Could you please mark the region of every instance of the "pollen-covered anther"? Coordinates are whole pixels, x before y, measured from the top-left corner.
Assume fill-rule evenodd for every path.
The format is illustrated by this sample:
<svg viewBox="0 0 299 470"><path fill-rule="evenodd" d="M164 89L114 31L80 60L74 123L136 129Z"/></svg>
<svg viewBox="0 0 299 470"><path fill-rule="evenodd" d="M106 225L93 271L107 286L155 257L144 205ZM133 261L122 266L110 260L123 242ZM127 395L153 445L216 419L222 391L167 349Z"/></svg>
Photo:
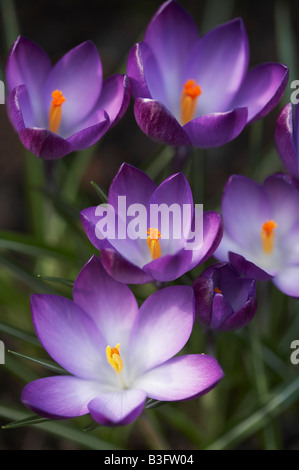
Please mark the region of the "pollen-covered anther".
<svg viewBox="0 0 299 470"><path fill-rule="evenodd" d="M181 120L182 126L193 119L195 114L197 103L197 99L202 93L201 87L198 85L194 79L189 79L184 83L181 98Z"/></svg>
<svg viewBox="0 0 299 470"><path fill-rule="evenodd" d="M63 94L60 90L54 90L52 93L52 99L49 112L49 130L54 133L58 133L62 117L62 105L66 100L66 99Z"/></svg>
<svg viewBox="0 0 299 470"><path fill-rule="evenodd" d="M158 258L161 257L161 248L159 240L160 237L161 239L161 234L157 228L150 228L147 232L148 236L147 239L147 243L153 260Z"/></svg>
<svg viewBox="0 0 299 470"><path fill-rule="evenodd" d="M218 293L222 294L222 291L217 287L215 287L214 290L215 293Z"/></svg>
<svg viewBox="0 0 299 470"><path fill-rule="evenodd" d="M271 254L273 250L274 246L275 233L274 230L277 226L276 222L272 220L268 220L263 224L261 232L261 238L263 250L266 254Z"/></svg>
<svg viewBox="0 0 299 470"><path fill-rule="evenodd" d="M112 348L108 345L106 349L106 353L107 359L108 362L117 373L120 374L123 368L123 363L120 354L119 349L120 351L120 344L119 342L116 346Z"/></svg>

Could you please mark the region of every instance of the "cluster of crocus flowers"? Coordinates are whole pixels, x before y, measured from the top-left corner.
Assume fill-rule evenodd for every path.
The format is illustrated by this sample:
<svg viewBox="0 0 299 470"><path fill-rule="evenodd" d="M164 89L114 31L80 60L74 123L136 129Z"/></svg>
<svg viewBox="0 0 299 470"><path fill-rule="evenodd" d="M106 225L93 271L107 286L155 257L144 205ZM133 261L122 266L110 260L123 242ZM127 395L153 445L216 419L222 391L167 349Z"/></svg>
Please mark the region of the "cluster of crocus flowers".
<svg viewBox="0 0 299 470"><path fill-rule="evenodd" d="M215 253L216 258L222 261L228 261L235 266L238 271L248 277L258 280L272 279L274 283L281 291L290 296L299 297L299 252L298 248L299 232L299 190L293 179L289 175L281 174L275 174L268 177L262 185L244 176L238 175L231 176L224 190L222 202L222 212L224 223L224 233L220 244Z"/></svg>
<svg viewBox="0 0 299 470"><path fill-rule="evenodd" d="M36 44L26 38L19 36L13 45L7 62L6 71L7 83L9 92L7 101L9 117L23 144L27 149L37 156L44 159L55 159L63 157L69 153L87 148L99 140L123 115L127 108L130 98L130 93L127 79L124 75L118 74L112 76L103 81L103 76L101 60L96 48L92 41L87 41L69 51L53 66L47 54Z"/></svg>
<svg viewBox="0 0 299 470"><path fill-rule="evenodd" d="M183 173L178 173L169 177L158 186L142 171L128 164L122 164L110 187L108 198L108 203L114 210L115 214L119 216L118 220L123 220L124 232L128 235L121 237L117 236L113 237L103 233L101 238L97 232L97 227L101 218L97 214L97 207L91 207L81 212L81 220L87 235L94 246L100 250L102 262L108 273L120 281L131 284L139 284L155 280L163 282L175 280L209 258L218 246L222 236L222 220L220 214L213 211L199 212L194 209L192 193L188 182ZM152 207L170 208L175 205L180 211L179 221L182 225L181 236L175 238L176 226L170 227L167 239L164 235L163 226L163 212L158 221L158 226L150 226L150 216ZM129 237L130 217L124 219L123 209L118 208L120 199L125 197L127 206L145 207L145 215L139 224L144 226L144 237ZM187 249L188 237L197 226L197 217L202 217L202 236L192 249ZM184 217L186 206L189 210Z"/></svg>
<svg viewBox="0 0 299 470"><path fill-rule="evenodd" d="M25 405L43 416L56 419L77 417L90 413L95 421L106 426L129 424L141 414L147 398L162 401L190 400L208 392L223 378L223 371L215 358L202 354L179 355L191 335L195 316L208 329L226 331L241 328L251 321L256 312L256 280L272 279L278 288L288 295L299 297L299 195L298 182L286 175L272 175L261 185L243 176L232 176L227 183L222 200L222 215L213 211L203 212L194 207L191 188L183 173L174 173L157 186L147 174L124 162L112 182L106 206L107 218L94 206L81 211L82 224L89 239L100 252L101 260L94 256L86 264L75 281L72 300L54 295L32 295L31 305L34 327L39 340L51 357L65 370L65 374L43 378L30 383L23 389L22 400ZM128 56L127 75L116 74L103 81L101 59L93 43L89 40L66 53L53 67L47 54L36 44L21 36L13 44L6 66L9 117L24 147L42 159L56 159L93 145L122 117L133 93L135 118L142 131L152 139L174 146L218 147L237 137L247 124L263 117L276 106L287 84L288 70L285 65L268 62L248 71L249 47L243 20L236 19L219 26L200 38L195 21L173 0L169 0L162 4L147 27L143 41L133 47ZM277 148L289 172L298 177L298 106L294 120L291 105L286 105L277 122L275 137ZM209 259L213 254L222 262L206 268L190 286L169 286L155 292L139 307L127 284L172 282ZM151 210L153 206L161 208L161 216L152 221ZM116 217L107 231L103 219L109 225L108 211ZM196 239L198 227L203 235ZM165 207L168 224L165 231ZM193 235L196 240L189 248Z"/></svg>
<svg viewBox="0 0 299 470"><path fill-rule="evenodd" d="M265 116L278 102L287 84L288 70L286 66L276 63L264 63L248 71L249 49L247 34L242 20L236 19L217 27L200 38L196 24L186 11L173 0L169 0L162 5L154 16L146 29L144 40L133 47L128 58L127 73L130 79L135 103L134 109L136 121L144 133L156 140L172 145L191 145L204 148L221 146L238 136L246 125Z"/></svg>
<svg viewBox="0 0 299 470"><path fill-rule="evenodd" d="M185 345L192 331L194 319L194 293L190 286L171 286L151 294L139 309L136 301L129 287L111 278L104 270L99 259L94 256L81 271L74 284L73 301L59 296L38 294L32 296L31 304L34 327L39 340L51 357L65 369L66 374L38 379L25 386L22 395L22 402L40 415L56 419L79 417L89 413L96 422L108 426L129 424L141 414L147 397L162 401L178 401L196 398L210 391L223 377L222 369L214 357L202 354L177 355Z"/></svg>

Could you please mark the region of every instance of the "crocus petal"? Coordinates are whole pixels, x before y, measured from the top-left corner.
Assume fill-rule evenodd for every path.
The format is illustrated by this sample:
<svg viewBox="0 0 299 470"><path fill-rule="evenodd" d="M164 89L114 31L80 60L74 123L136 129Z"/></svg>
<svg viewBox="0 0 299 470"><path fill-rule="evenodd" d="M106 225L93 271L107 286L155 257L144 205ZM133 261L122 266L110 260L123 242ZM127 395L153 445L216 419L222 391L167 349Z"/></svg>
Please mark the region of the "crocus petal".
<svg viewBox="0 0 299 470"><path fill-rule="evenodd" d="M282 256L284 263L283 269L287 265L297 265L299 262L299 218L297 218L295 223L290 227L288 231L281 240L280 245L280 249L282 253Z"/></svg>
<svg viewBox="0 0 299 470"><path fill-rule="evenodd" d="M220 242L223 230L222 221L220 214L211 211L203 213L203 238L202 243L198 248L198 244L191 236L188 242L188 247L185 239L185 245L181 250L174 254L168 255L164 255L162 250L162 256L150 262L143 267L144 271L151 275L155 279L161 282L173 281L185 273L206 260L212 255Z"/></svg>
<svg viewBox="0 0 299 470"><path fill-rule="evenodd" d="M185 400L198 397L206 393L214 387L223 378L224 374L219 364L213 357L202 354L203 355L196 355L180 356L171 359L165 363L148 371L144 374L136 381L135 386L145 390L148 396L154 399L164 401L172 401Z"/></svg>
<svg viewBox="0 0 299 470"><path fill-rule="evenodd" d="M104 81L100 96L96 106L97 108L105 110L109 117L110 125L115 125L124 114L128 107L130 100L130 85L128 79L125 75L120 74L116 74L111 76Z"/></svg>
<svg viewBox="0 0 299 470"><path fill-rule="evenodd" d="M46 126L45 118L46 118L42 105L41 94L43 87L51 67L51 62L47 54L35 43L22 36L19 36L13 45L8 58L6 68L6 74L8 87L10 92L16 87L25 84L27 88L31 101L32 110L33 110L36 124L38 122L42 127Z"/></svg>
<svg viewBox="0 0 299 470"><path fill-rule="evenodd" d="M248 72L237 95L234 100L232 106L235 107L248 107L248 122L252 122L263 117L273 109L279 101L286 87L288 79L288 68L282 64L274 63L266 63L255 67Z"/></svg>
<svg viewBox="0 0 299 470"><path fill-rule="evenodd" d="M26 127L33 126L35 120L29 96L28 91L25 85L21 85L12 90L12 91L8 96L7 105L9 118L15 129L18 132Z"/></svg>
<svg viewBox="0 0 299 470"><path fill-rule="evenodd" d="M299 216L298 212L299 202L299 192L297 187L293 184L293 180L289 175L283 174L275 174L268 177L264 182L264 186L273 207L272 213L272 217L277 224L279 230L277 230L277 238L287 236L292 226Z"/></svg>
<svg viewBox="0 0 299 470"><path fill-rule="evenodd" d="M288 172L295 176L298 176L299 169L298 168L298 159L295 146L294 140L293 117L292 104L288 103L282 110L277 120L275 128L275 141L276 147L280 157Z"/></svg>
<svg viewBox="0 0 299 470"><path fill-rule="evenodd" d="M143 172L132 166L125 163L121 166L110 187L108 199L108 203L113 206L117 215L115 226L116 235L112 238L107 237L111 245L128 261L140 268L142 268L149 256L149 250L146 242L148 226L147 223L144 227L143 238L139 237L136 239L132 236L128 236L129 221L131 220L131 216L127 217L128 209L134 205L136 209L141 208L145 211L149 199L156 187L155 183Z"/></svg>
<svg viewBox="0 0 299 470"><path fill-rule="evenodd" d="M151 221L149 226L158 228L161 234L160 242L162 255L169 254L174 254L184 247L189 230L193 217L193 198L189 183L183 173L177 173L164 180L153 193L148 203L147 211L150 213L155 206L157 209L157 221ZM161 208L161 217L158 216L158 208ZM165 207L165 215L163 218L163 207ZM170 216L172 209L173 211L173 217ZM186 226L188 231L184 233Z"/></svg>
<svg viewBox="0 0 299 470"><path fill-rule="evenodd" d="M240 248L237 242L236 242L224 231L221 241L214 253L214 257L218 260L222 262L227 262L229 259L229 252L237 252Z"/></svg>
<svg viewBox="0 0 299 470"><path fill-rule="evenodd" d="M258 281L262 281L272 279L272 275L263 270L253 263L249 261L243 256L236 253L229 252L228 255L229 262L234 266L239 273L247 277Z"/></svg>
<svg viewBox="0 0 299 470"><path fill-rule="evenodd" d="M45 129L35 128L25 128L20 130L18 135L23 145L31 152L38 157L42 159L49 159L49 160L62 158L73 151L73 147L68 141L49 131Z"/></svg>
<svg viewBox="0 0 299 470"><path fill-rule="evenodd" d="M223 322L224 321L231 315L234 313L232 306L231 306L227 300L222 294L218 293L216 293L213 298L212 305L212 313L210 325L211 329L218 329Z"/></svg>
<svg viewBox="0 0 299 470"><path fill-rule="evenodd" d="M73 134L73 130L81 120L85 118L92 110L98 100L102 86L102 66L100 57L94 44L90 41L87 41L67 52L56 64L49 73L44 89L43 100L45 109L50 109L51 100L53 91L57 89L61 90L66 100L63 104L63 115L59 132L64 137L68 137Z"/></svg>
<svg viewBox="0 0 299 470"><path fill-rule="evenodd" d="M88 405L88 408L94 420L105 426L122 425L127 425L136 419L141 413L145 404L146 396L145 391L131 389L129 390L123 390L118 392L101 394L96 398L91 401Z"/></svg>
<svg viewBox="0 0 299 470"><path fill-rule="evenodd" d="M252 297L236 312L231 315L220 325L219 329L222 331L230 331L239 329L245 326L250 323L254 316L256 312L257 308L257 301L255 297Z"/></svg>
<svg viewBox="0 0 299 470"><path fill-rule="evenodd" d="M145 42L141 42L134 45L129 53L127 67L127 73L130 80L133 98L141 97L142 98L154 98L159 100L162 96L162 102L165 101L165 94L163 94L164 88L164 84L159 67L151 49Z"/></svg>
<svg viewBox="0 0 299 470"><path fill-rule="evenodd" d="M166 96L167 107L174 112L178 105L182 89L182 73L189 52L199 37L197 27L195 22L183 8L174 1L164 2L152 19L148 26L145 34L144 41L149 45L157 60L164 84Z"/></svg>
<svg viewBox="0 0 299 470"><path fill-rule="evenodd" d="M96 143L107 131L111 125L108 114L102 110L97 110L88 120L88 122L84 121L84 122L80 124L80 127L85 127L74 134L70 136L67 140L72 146L73 149L77 151L82 150Z"/></svg>
<svg viewBox="0 0 299 470"><path fill-rule="evenodd" d="M192 145L187 134L172 114L161 103L153 99L139 98L135 100L134 112L137 123L141 129L146 135L155 140L169 145L173 145L177 146L182 145Z"/></svg>
<svg viewBox="0 0 299 470"><path fill-rule="evenodd" d="M94 255L83 268L75 281L73 291L74 301L83 308L93 320L106 341L107 345L114 345L121 343L122 347L126 342L138 311L138 305L136 300L130 289L125 285L115 280L107 274L98 258Z"/></svg>
<svg viewBox="0 0 299 470"><path fill-rule="evenodd" d="M87 405L94 398L99 394L100 387L97 382L90 381L71 376L54 376L35 380L24 387L22 394L22 402L28 407L37 413L43 416L55 419L71 418L81 416L89 413Z"/></svg>
<svg viewBox="0 0 299 470"><path fill-rule="evenodd" d="M191 251L187 251L182 248L179 252L173 255L166 255L156 259L150 262L143 267L144 271L154 279L161 282L169 282L174 280L178 278L185 273L190 270L192 256Z"/></svg>
<svg viewBox="0 0 299 470"><path fill-rule="evenodd" d="M118 205L118 196L126 196L126 203L127 207L137 203L142 204L146 206L152 194L156 189L156 185L146 173L124 162L120 167L110 186L108 201L117 211Z"/></svg>
<svg viewBox="0 0 299 470"><path fill-rule="evenodd" d="M92 206L81 211L80 215L81 221L87 236L95 248L96 247L99 251L103 248L111 247L110 243L107 240L103 234L101 239L100 237L100 233L98 232L96 227L98 222L100 219L96 216L97 210L97 206Z"/></svg>
<svg viewBox="0 0 299 470"><path fill-rule="evenodd" d="M183 127L193 145L203 148L217 147L223 145L237 137L241 133L247 122L247 108L243 107L240 107L227 112L218 112L200 116L190 121Z"/></svg>
<svg viewBox="0 0 299 470"><path fill-rule="evenodd" d="M187 341L191 333L194 319L194 296L192 288L187 286L170 286L154 293L144 302L140 309L131 335L130 360L129 370L132 375L131 380L145 371L167 360L180 351Z"/></svg>
<svg viewBox="0 0 299 470"><path fill-rule="evenodd" d="M148 273L141 269L124 258L113 248L106 248L101 250L101 260L104 267L108 274L117 280L124 283L129 284L142 284L147 283L153 281L153 277Z"/></svg>
<svg viewBox="0 0 299 470"><path fill-rule="evenodd" d="M251 279L242 277L235 271L231 265L224 265L222 269L221 276L217 286L223 293L235 312L239 310L246 302L249 298L255 295L255 281Z"/></svg>
<svg viewBox="0 0 299 470"><path fill-rule="evenodd" d="M189 59L184 72L184 83L189 79L195 79L201 88L202 93L198 99L196 115L200 115L227 111L231 109L231 104L243 80L247 70L248 62L249 50L247 34L242 19L237 18L213 29L198 40L189 55Z"/></svg>
<svg viewBox="0 0 299 470"><path fill-rule="evenodd" d="M264 189L256 182L242 175L232 175L229 179L225 187L222 202L222 212L227 233L244 249L256 251L256 247L261 245L260 234L263 224L272 217L271 206Z"/></svg>
<svg viewBox="0 0 299 470"><path fill-rule="evenodd" d="M80 307L70 300L59 296L43 295L38 295L31 296L31 306L34 328L40 342L52 358L68 371L77 376L88 379L101 378L101 369L104 370L103 365L108 365L105 352L106 344L95 324L87 314Z"/></svg>
<svg viewBox="0 0 299 470"><path fill-rule="evenodd" d="M212 211L208 211L203 213L203 238L201 246L197 249L191 250L192 254L192 259L190 265L190 269L192 269L200 263L203 263L212 256L219 245L222 239L223 233L223 224L221 215L219 213Z"/></svg>
<svg viewBox="0 0 299 470"><path fill-rule="evenodd" d="M214 287L213 280L200 275L193 283L193 287L195 295L195 314L199 321L206 326L210 325L212 309L211 309L214 293Z"/></svg>
<svg viewBox="0 0 299 470"><path fill-rule="evenodd" d="M196 302L196 315L199 321L209 328L223 331L227 331L241 328L249 323L256 311L257 304L255 299L256 289L256 284L254 280L243 277L228 263L218 263L209 267L194 281L193 286Z"/></svg>
<svg viewBox="0 0 299 470"><path fill-rule="evenodd" d="M292 297L299 298L299 264L289 266L281 271L273 280L274 284L285 294Z"/></svg>

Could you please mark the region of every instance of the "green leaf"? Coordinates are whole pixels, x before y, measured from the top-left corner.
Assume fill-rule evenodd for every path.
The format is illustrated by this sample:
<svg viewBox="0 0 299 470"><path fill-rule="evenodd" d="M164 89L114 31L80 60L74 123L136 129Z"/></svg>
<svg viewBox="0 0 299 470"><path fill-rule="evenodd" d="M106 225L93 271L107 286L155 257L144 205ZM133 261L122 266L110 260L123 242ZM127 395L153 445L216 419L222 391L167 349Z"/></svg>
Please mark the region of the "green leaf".
<svg viewBox="0 0 299 470"><path fill-rule="evenodd" d="M34 256L39 257L39 256L43 257L45 256L58 258L67 259L71 261L75 258L75 254L67 249L58 247L54 247L46 244L37 239L26 234L19 233L6 231L0 231L0 248L15 251L22 254Z"/></svg>
<svg viewBox="0 0 299 470"><path fill-rule="evenodd" d="M205 8L202 17L201 32L204 33L208 31L216 26L229 20L232 18L234 8L235 0L225 0L227 1L219 0L210 0L207 2L205 2Z"/></svg>
<svg viewBox="0 0 299 470"><path fill-rule="evenodd" d="M5 358L5 365L0 367L3 367L11 374L18 378L18 380L24 383L28 383L38 379L41 377L34 371L26 365L25 365L18 359L12 356L7 354Z"/></svg>
<svg viewBox="0 0 299 470"><path fill-rule="evenodd" d="M145 409L151 409L159 407L164 405L168 402L163 401L153 400L154 399L149 399L146 404L145 407Z"/></svg>
<svg viewBox="0 0 299 470"><path fill-rule="evenodd" d="M39 342L36 337L15 327L10 326L3 323L0 323L0 332L13 336L15 338L20 339L33 345L41 347L41 346Z"/></svg>
<svg viewBox="0 0 299 470"><path fill-rule="evenodd" d="M174 150L172 147L166 146L157 155L157 156L152 159L150 164L148 166L145 171L149 177L153 179L154 180L158 177L167 166L170 162L174 156Z"/></svg>
<svg viewBox="0 0 299 470"><path fill-rule="evenodd" d="M32 415L20 420L14 421L8 424L1 427L1 428L5 430L9 429L13 429L31 425L36 424L38 424L49 421L51 420L48 418L43 418L37 415Z"/></svg>
<svg viewBox="0 0 299 470"><path fill-rule="evenodd" d="M99 197L103 204L108 202L108 197L102 188L93 181L90 182L90 183L95 190Z"/></svg>
<svg viewBox="0 0 299 470"><path fill-rule="evenodd" d="M53 372L60 374L64 374L69 375L69 373L64 369L58 365L53 361L46 359L42 359L38 357L25 355L11 350L8 350L9 353L21 358L31 361Z"/></svg>
<svg viewBox="0 0 299 470"><path fill-rule="evenodd" d="M290 82L297 78L297 61L296 38L294 30L294 26L292 23L292 15L291 6L289 3L282 0L276 0L274 12L275 14L275 29L277 40L276 42L278 51L278 57L279 61L287 65L290 72ZM285 104L290 100L287 93L282 99L283 103Z"/></svg>
<svg viewBox="0 0 299 470"><path fill-rule="evenodd" d="M7 53L9 51L13 43L20 33L20 29L18 24L18 20L15 5L13 0L1 0L0 4L1 8L2 20L2 29L4 32Z"/></svg>
<svg viewBox="0 0 299 470"><path fill-rule="evenodd" d="M79 446L95 450L117 450L118 448L109 442L103 440L91 434L85 432L67 424L68 419L63 422L59 421L50 420L44 423L38 423L34 424L34 427L46 433L59 438L67 439L79 445ZM26 411L15 409L0 403L0 417L1 417L7 420L20 421L27 419L33 419L32 415L28 414ZM13 423L9 424L13 426Z"/></svg>
<svg viewBox="0 0 299 470"><path fill-rule="evenodd" d="M230 449L236 446L253 435L258 431L266 426L273 418L278 416L285 410L299 400L299 376L295 379L287 384L280 385L272 394L268 394L267 402L249 416L235 425L216 440L206 447L206 450L219 450Z"/></svg>
<svg viewBox="0 0 299 470"><path fill-rule="evenodd" d="M85 171L89 164L95 153L95 145L82 151L77 152L73 154L70 166L67 171L65 179L61 187L61 193L62 197L68 201L68 203L72 203L75 201L82 178L84 175Z"/></svg>
<svg viewBox="0 0 299 470"><path fill-rule="evenodd" d="M22 282L30 288L36 292L57 295L57 291L56 291L40 280L35 277L13 262L9 260L4 256L0 256L0 262L1 266L11 273L11 274Z"/></svg>
<svg viewBox="0 0 299 470"><path fill-rule="evenodd" d="M38 275L37 276L37 277L43 280L51 282L57 283L68 286L69 287L73 287L74 283L74 281L67 279L55 277L50 276Z"/></svg>

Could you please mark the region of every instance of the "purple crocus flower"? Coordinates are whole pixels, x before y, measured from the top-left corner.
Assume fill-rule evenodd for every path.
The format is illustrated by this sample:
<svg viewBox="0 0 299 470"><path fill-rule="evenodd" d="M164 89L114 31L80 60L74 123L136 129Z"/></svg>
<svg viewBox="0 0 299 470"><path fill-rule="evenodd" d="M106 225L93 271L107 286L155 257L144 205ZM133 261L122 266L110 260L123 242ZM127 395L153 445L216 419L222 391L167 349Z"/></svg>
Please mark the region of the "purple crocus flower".
<svg viewBox="0 0 299 470"><path fill-rule="evenodd" d="M255 280L249 278L241 277L234 267L228 263L220 263L211 266L201 273L199 277L194 281L193 286L195 294L195 313L198 320L209 329L225 331L240 329L245 326L252 320L257 308L257 302L255 297L256 289L256 284Z"/></svg>
<svg viewBox="0 0 299 470"><path fill-rule="evenodd" d="M110 77L103 81L101 60L94 44L90 41L86 41L68 52L52 67L49 57L38 45L23 37L19 36L13 45L8 58L6 69L7 84L9 93L7 102L9 117L24 146L38 157L45 159L55 159L63 157L71 152L84 149L94 144L122 117L129 103L130 95L126 77L118 74Z"/></svg>
<svg viewBox="0 0 299 470"><path fill-rule="evenodd" d="M128 59L127 73L132 85L132 94L136 100L134 109L136 120L143 132L153 139L172 145L191 145L204 148L221 146L238 136L245 125L263 117L277 104L287 84L288 70L286 66L276 63L264 63L248 71L249 53L248 39L242 19L235 19L217 27L200 38L194 20L175 1L169 0L160 7L146 29L144 41L135 45L130 52Z"/></svg>
<svg viewBox="0 0 299 470"><path fill-rule="evenodd" d="M213 254L222 237L222 220L220 214L210 211L201 213L193 208L193 200L191 191L188 181L182 173L178 173L169 177L158 186L142 171L124 163L120 168L110 187L108 199L108 204L121 219L123 235L113 237L108 234L103 240L99 239L99 234L105 236L99 227L101 218L97 214L97 207L91 207L81 212L81 219L85 230L92 244L101 251L102 263L109 274L120 281L130 284L137 284L149 282L153 280L162 281L172 281L206 260ZM133 219L125 216L125 210L120 203L120 199L126 197L126 207L135 207L134 211L144 207L146 213L138 220L139 228L142 232L140 236L128 236ZM191 232L195 233L202 215L202 236L198 242L194 239L193 247L188 246L188 237ZM165 231L165 222L174 205L179 214L179 220L176 227L175 221L169 221L169 232ZM153 226L150 217L151 212L154 207L161 208L161 216ZM178 225L181 225L181 233L175 236L175 232ZM167 208L163 216L163 209Z"/></svg>
<svg viewBox="0 0 299 470"><path fill-rule="evenodd" d="M211 356L196 354L175 356L185 345L192 331L194 319L194 295L191 287L185 286L168 287L153 294L139 308L130 288L107 275L98 258L93 257L81 271L74 284L74 301L56 295L33 295L31 301L34 327L39 340L52 358L71 374L42 378L28 384L23 390L22 402L40 415L56 419L76 417L90 413L93 419L103 425L125 425L136 419L142 411L147 397L162 401L177 401L195 398L207 392L221 380L223 372L217 361Z"/></svg>
<svg viewBox="0 0 299 470"><path fill-rule="evenodd" d="M292 176L299 177L299 106L295 105L295 112L293 113L292 103L288 103L281 111L277 120L275 130L275 141L277 150L286 169Z"/></svg>
<svg viewBox="0 0 299 470"><path fill-rule="evenodd" d="M224 223L224 232L222 240L215 254L216 258L222 261L230 261L240 273L257 280L273 279L274 284L283 292L290 296L299 297L299 214L298 210L299 204L299 190L290 176L283 174L274 174L266 179L262 185L244 176L234 175L230 177L225 188L222 201L222 212Z"/></svg>

